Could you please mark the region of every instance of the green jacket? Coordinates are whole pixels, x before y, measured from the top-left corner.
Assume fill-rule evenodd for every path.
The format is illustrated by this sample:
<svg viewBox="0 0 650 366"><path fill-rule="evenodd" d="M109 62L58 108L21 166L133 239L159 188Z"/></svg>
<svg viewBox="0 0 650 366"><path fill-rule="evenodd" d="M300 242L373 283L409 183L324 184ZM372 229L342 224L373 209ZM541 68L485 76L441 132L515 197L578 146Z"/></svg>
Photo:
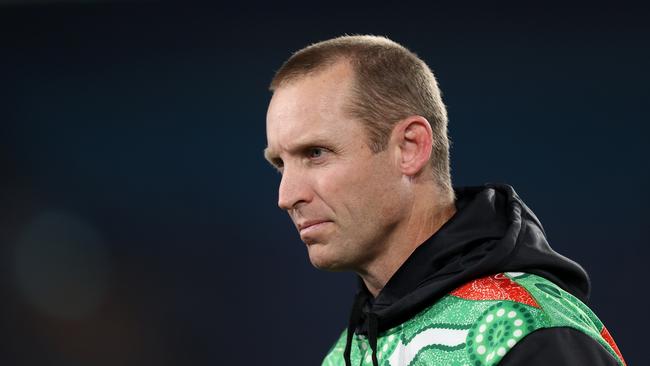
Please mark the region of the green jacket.
<svg viewBox="0 0 650 366"><path fill-rule="evenodd" d="M523 202L511 186L500 184L487 184L480 187L454 187L456 213L429 238L418 246L390 278L379 293L372 296L362 281L351 311L347 329L324 360L324 365L362 365L385 366L430 365L569 366L579 365L602 366L623 365L624 361L607 330L585 303L589 297L590 283L588 275L580 265L556 252L551 247L539 219Z"/></svg>
<svg viewBox="0 0 650 366"><path fill-rule="evenodd" d="M602 323L584 303L546 279L536 275L511 272L491 276L472 281L456 289L406 322L379 334L377 340L377 355L379 366L451 365L496 365L523 339L530 334L543 328L568 327L583 333L594 339L622 365L624 361L615 343ZM366 336L356 335L352 338L351 359L352 365L372 365L372 351ZM346 341L347 330L342 335L324 359L323 366L337 366L345 364L343 357Z"/></svg>

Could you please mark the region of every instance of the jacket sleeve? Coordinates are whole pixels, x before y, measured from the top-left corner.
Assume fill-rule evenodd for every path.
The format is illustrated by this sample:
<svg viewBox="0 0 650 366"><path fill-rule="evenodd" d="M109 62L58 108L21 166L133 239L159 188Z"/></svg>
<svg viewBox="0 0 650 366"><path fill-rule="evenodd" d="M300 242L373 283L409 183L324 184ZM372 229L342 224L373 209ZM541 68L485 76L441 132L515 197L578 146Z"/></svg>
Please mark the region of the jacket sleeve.
<svg viewBox="0 0 650 366"><path fill-rule="evenodd" d="M584 365L597 366L615 366L619 364L616 358L612 355L599 343L588 335L569 327L558 327L556 328L546 328L535 331L525 337L507 353L498 365L503 366L525 365L530 366L570 366Z"/></svg>

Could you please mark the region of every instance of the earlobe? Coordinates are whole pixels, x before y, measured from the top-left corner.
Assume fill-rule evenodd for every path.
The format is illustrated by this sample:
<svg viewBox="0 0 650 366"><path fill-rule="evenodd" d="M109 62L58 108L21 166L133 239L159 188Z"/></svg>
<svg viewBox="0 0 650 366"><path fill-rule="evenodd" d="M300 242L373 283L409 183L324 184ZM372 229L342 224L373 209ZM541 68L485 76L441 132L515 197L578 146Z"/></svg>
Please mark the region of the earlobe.
<svg viewBox="0 0 650 366"><path fill-rule="evenodd" d="M399 151L399 161L400 169L404 175L411 176L415 176L425 169L431 156L432 148L432 131L429 123L424 117L418 116L411 116L399 122L393 131L398 141Z"/></svg>

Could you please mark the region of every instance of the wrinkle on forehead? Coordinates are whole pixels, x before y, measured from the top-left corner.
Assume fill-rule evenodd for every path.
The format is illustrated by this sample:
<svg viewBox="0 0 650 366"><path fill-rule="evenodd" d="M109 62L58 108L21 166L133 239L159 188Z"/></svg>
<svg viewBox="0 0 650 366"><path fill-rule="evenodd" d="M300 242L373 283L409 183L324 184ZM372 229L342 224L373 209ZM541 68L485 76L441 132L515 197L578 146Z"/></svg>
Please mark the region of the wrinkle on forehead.
<svg viewBox="0 0 650 366"><path fill-rule="evenodd" d="M344 106L351 93L351 85L353 73L350 66L344 63L340 63L332 67L323 71L312 75L306 76L276 90L272 98L269 110L267 117L273 116L282 119L297 113L303 114L311 110L317 110L320 115L326 118L330 116L334 108L338 106ZM279 98L282 102L279 107L277 101Z"/></svg>

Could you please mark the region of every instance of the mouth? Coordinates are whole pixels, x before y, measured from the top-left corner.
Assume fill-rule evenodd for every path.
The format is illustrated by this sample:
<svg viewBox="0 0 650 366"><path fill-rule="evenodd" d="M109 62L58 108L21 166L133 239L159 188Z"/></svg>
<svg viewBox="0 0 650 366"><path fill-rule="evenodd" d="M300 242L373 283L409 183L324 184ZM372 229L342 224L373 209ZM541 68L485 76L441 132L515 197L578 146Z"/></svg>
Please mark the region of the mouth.
<svg viewBox="0 0 650 366"><path fill-rule="evenodd" d="M311 233L312 233L322 228L328 224L329 223L331 223L331 221L325 220L311 220L313 221L309 221L298 224L298 229L301 236Z"/></svg>

